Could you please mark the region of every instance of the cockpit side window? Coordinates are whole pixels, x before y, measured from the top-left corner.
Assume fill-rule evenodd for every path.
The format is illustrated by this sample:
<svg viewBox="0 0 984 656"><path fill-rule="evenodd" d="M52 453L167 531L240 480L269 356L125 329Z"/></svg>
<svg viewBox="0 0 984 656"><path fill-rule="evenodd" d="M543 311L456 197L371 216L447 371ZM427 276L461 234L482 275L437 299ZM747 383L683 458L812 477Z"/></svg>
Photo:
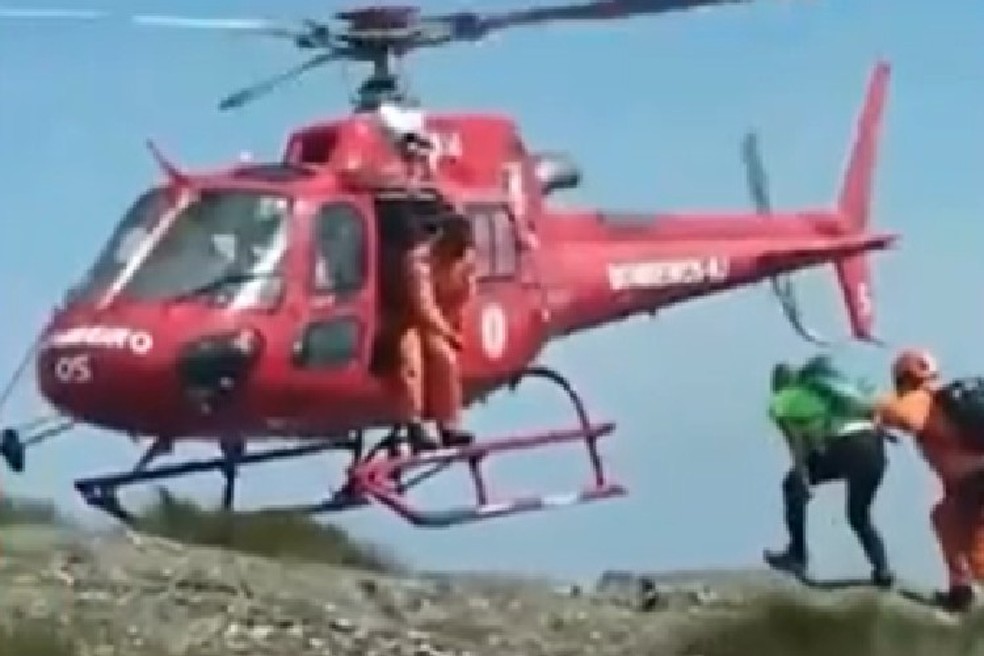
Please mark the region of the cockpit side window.
<svg viewBox="0 0 984 656"><path fill-rule="evenodd" d="M344 202L332 202L323 206L314 218L312 238L314 254L314 262L312 288L316 294L350 295L361 291L366 283L368 272L366 227L362 213L354 205Z"/></svg>
<svg viewBox="0 0 984 656"><path fill-rule="evenodd" d="M96 261L86 273L81 282L70 290L67 295L68 302L86 299L107 289L120 274L124 268L138 252L140 246L151 232L158 218L163 214L169 202L166 191L161 188L154 188L145 192L132 204L114 230Z"/></svg>

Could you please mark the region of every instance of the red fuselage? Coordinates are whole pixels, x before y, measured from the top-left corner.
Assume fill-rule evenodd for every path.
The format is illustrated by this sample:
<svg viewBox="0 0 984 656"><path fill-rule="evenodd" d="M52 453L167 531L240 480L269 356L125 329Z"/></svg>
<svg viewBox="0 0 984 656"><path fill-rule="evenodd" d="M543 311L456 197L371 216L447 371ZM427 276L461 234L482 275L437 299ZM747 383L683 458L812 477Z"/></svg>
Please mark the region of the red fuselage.
<svg viewBox="0 0 984 656"><path fill-rule="evenodd" d="M57 407L89 423L127 432L181 435L217 435L242 432L249 435L332 434L345 428L383 425L392 420L394 409L380 381L366 373L375 318L371 295L342 304L336 298L311 296L307 283L315 263L287 254L286 286L277 301L265 307L230 311L201 298L147 301L119 299L100 310L93 302L79 302L58 313L45 333L45 346L37 362L43 394ZM821 213L778 221L734 218L706 219L658 219L650 226L603 223L595 216L542 217L539 249L518 255L512 277L486 277L466 322L463 362L471 399L494 388L534 360L548 339L588 329L640 312L652 311L698 296L758 281L770 275L828 261L833 251L821 249L767 263L764 254L837 243L835 220ZM202 414L183 389L177 365L182 349L203 336L233 334L242 329L256 330L259 356L247 383L226 411ZM363 330L352 361L326 370L301 368L291 362L304 324L337 316L356 316ZM310 250L310 216L293 216L294 245L302 254ZM842 255L887 246L891 238L875 236L839 248Z"/></svg>
<svg viewBox="0 0 984 656"><path fill-rule="evenodd" d="M122 220L96 263L45 329L36 372L42 394L57 408L80 421L134 434L173 437L331 436L352 428L385 426L395 418L395 404L370 368L377 333L380 247L393 204L380 176L404 169L367 114L301 129L290 136L283 163L242 166L210 175L186 176L167 166L169 183L142 196ZM428 129L439 148L432 191L472 220L481 264L479 292L465 319L462 367L470 402L495 390L536 359L547 340L825 262L835 264L856 337L869 335L873 315L865 253L890 246L894 236L867 232L877 130L888 73L879 67L873 76L840 196L835 208L764 216L747 213L616 217L593 212L555 213L544 202L552 190L576 185L579 174L548 167L543 159L527 152L509 118L478 115L437 115L428 118Z"/></svg>

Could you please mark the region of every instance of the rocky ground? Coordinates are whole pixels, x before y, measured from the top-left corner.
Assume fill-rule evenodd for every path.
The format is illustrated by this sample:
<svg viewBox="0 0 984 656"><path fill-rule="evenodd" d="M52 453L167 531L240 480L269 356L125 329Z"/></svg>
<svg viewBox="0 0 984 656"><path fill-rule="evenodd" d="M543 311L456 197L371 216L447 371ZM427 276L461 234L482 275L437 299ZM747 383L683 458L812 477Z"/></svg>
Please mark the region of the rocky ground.
<svg viewBox="0 0 984 656"><path fill-rule="evenodd" d="M380 656L499 655L506 656L645 655L710 656L786 654L792 646L830 641L830 650L796 649L801 654L975 654L978 632L944 623L930 611L891 596L852 614L852 619L815 619L816 612L769 600L782 591L813 601L816 607L838 608L871 592L796 592L791 583L757 573L698 573L651 579L612 571L592 590L497 577L424 575L387 576L319 565L286 562L185 545L135 533L93 536L54 527L14 526L0 530L0 622L8 626L43 626L48 636L66 636L65 654L101 656ZM17 648L16 656L63 656L27 643ZM847 636L834 641L836 630ZM1 643L0 656L9 656Z"/></svg>

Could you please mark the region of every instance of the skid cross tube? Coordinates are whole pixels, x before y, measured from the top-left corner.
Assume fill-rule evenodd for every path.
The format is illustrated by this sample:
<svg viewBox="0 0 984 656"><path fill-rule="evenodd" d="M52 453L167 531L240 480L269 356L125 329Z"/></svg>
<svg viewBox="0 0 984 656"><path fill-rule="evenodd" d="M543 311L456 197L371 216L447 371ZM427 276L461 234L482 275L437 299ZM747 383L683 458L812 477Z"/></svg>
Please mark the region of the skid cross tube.
<svg viewBox="0 0 984 656"><path fill-rule="evenodd" d="M598 467L594 472L594 483L581 490L569 493L515 498L501 501L490 500L480 469L481 462L486 457L505 452L532 449L566 442L585 441L591 453L596 453L598 439L612 433L615 424L605 423L588 427L587 431L580 428L493 440L467 447L446 449L417 455L376 461L360 465L351 473L356 488L365 495L386 506L414 525L424 527L445 527L519 513L548 509L626 495L627 491L621 484L606 482L598 459ZM431 465L451 464L458 462L465 462L471 470L476 489L477 505L428 511L415 508L394 487L392 480L396 474Z"/></svg>

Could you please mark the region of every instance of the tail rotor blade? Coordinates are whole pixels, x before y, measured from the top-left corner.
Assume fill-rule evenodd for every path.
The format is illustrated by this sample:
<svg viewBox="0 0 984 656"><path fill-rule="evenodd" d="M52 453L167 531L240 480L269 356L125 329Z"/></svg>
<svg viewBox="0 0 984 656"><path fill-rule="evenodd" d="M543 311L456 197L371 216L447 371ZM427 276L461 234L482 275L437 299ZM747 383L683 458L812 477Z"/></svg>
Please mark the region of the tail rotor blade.
<svg viewBox="0 0 984 656"><path fill-rule="evenodd" d="M754 207L759 214L770 215L772 211L767 174L762 160L757 133L748 132L742 142L742 159L744 164L749 191ZM798 335L806 341L822 347L828 347L833 344L808 327L804 322L791 276L786 273L772 276L770 281L773 293L777 299L787 320Z"/></svg>
<svg viewBox="0 0 984 656"><path fill-rule="evenodd" d="M742 144L742 153L750 193L756 210L762 214L771 214L771 205L768 193L768 181L760 153L758 137L755 132L748 132L745 137Z"/></svg>

